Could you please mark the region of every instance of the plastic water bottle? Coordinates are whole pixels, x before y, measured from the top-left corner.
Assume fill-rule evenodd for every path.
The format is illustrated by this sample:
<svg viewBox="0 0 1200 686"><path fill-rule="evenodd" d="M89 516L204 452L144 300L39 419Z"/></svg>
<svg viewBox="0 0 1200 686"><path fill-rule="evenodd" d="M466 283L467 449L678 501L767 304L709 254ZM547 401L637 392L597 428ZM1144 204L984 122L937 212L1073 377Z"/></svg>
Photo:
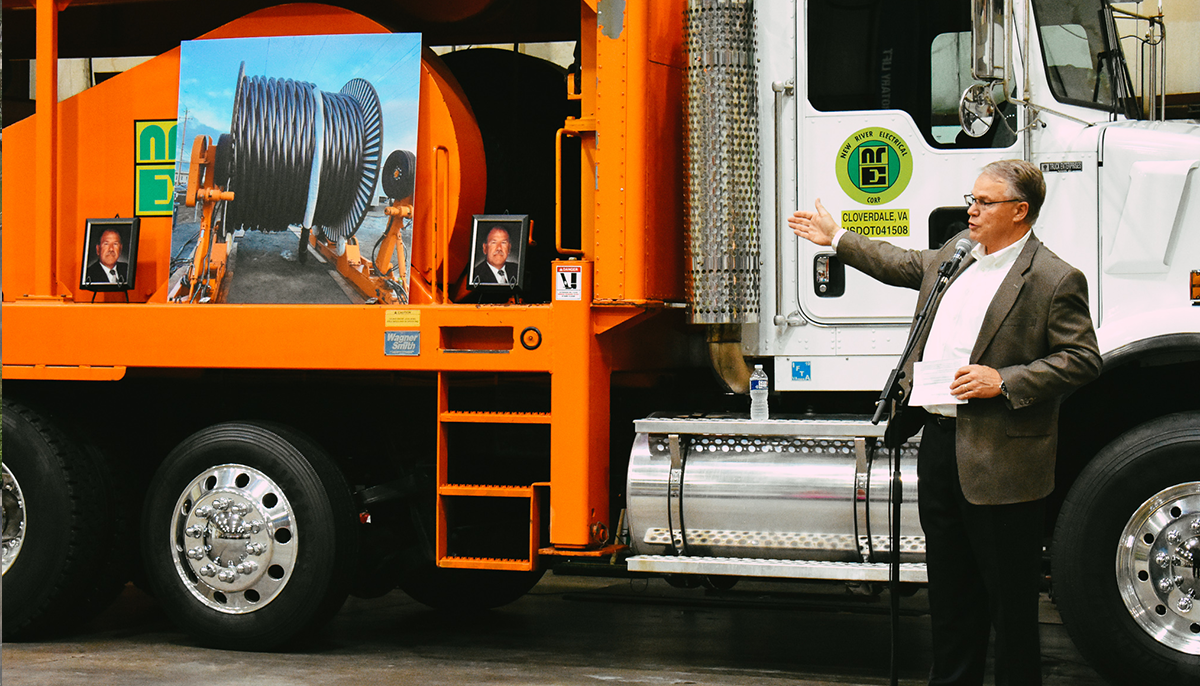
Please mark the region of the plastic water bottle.
<svg viewBox="0 0 1200 686"><path fill-rule="evenodd" d="M751 420L767 420L769 415L768 404L769 379L761 364L757 364L750 377L750 395L751 399L750 416Z"/></svg>

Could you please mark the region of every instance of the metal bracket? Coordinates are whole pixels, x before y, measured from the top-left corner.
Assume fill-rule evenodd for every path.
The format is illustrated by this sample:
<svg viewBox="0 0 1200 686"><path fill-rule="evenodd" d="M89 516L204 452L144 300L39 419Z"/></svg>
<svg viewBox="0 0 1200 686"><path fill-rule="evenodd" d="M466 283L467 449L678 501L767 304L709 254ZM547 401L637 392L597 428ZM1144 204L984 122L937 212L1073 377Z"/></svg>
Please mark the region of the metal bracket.
<svg viewBox="0 0 1200 686"><path fill-rule="evenodd" d="M668 526L671 532L672 546L676 555L682 556L686 554L686 543L682 507L682 493L683 479L686 456L681 446L679 434L669 434L668 439L671 462L668 483Z"/></svg>
<svg viewBox="0 0 1200 686"><path fill-rule="evenodd" d="M854 498L855 534L861 558L864 563L871 563L874 556L871 537L869 514L870 502L870 473L874 449L868 452L865 438L857 436L854 440L854 448L856 460L855 473ZM876 439L872 439L873 447Z"/></svg>

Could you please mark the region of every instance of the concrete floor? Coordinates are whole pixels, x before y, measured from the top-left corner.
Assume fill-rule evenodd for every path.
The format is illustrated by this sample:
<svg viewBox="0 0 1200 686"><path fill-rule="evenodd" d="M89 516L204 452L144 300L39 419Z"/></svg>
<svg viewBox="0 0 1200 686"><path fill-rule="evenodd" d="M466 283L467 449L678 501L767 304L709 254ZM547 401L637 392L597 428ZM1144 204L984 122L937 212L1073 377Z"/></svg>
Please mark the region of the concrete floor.
<svg viewBox="0 0 1200 686"><path fill-rule="evenodd" d="M200 648L172 626L148 596L131 586L107 612L75 636L49 642L3 645L3 683L7 686L145 686L167 684L174 686L265 686L401 684L558 684L576 686L610 683L742 686L756 684L845 685L888 684L889 640L887 597L871 599L828 588L744 582L723 595L671 588L660 580L618 580L548 574L533 592L510 606L478 615L440 614L425 608L398 591L376 600L350 600L325 631L304 648L270 654L229 652ZM1042 639L1045 686L1099 686L1104 683L1076 652L1050 603L1043 602ZM923 684L928 664L928 623L922 592L904 600L900 644L902 685Z"/></svg>

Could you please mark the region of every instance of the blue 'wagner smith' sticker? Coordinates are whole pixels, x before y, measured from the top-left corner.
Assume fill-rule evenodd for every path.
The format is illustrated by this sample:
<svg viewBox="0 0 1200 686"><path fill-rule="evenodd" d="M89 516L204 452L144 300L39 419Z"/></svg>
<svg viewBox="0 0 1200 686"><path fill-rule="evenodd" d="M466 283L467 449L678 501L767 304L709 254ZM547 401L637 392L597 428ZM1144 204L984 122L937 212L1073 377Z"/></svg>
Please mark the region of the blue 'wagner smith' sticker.
<svg viewBox="0 0 1200 686"><path fill-rule="evenodd" d="M385 331L385 356L420 356L420 331Z"/></svg>
<svg viewBox="0 0 1200 686"><path fill-rule="evenodd" d="M811 381L811 363L806 361L793 361L791 364L791 379L794 381Z"/></svg>

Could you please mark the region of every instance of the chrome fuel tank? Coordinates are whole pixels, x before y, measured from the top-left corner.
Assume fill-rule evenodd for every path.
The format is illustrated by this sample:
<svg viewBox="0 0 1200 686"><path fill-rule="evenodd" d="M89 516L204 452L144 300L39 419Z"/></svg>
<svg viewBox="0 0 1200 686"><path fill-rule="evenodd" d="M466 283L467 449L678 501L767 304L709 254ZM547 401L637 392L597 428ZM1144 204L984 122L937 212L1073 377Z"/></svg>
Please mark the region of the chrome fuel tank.
<svg viewBox="0 0 1200 686"><path fill-rule="evenodd" d="M882 446L882 428L863 420L810 420L670 419L652 418L639 421L628 472L627 513L632 548L636 554L869 562L887 561L889 546L889 497L891 474L888 452ZM901 529L901 558L903 562L924 561L924 542L917 511L916 443L907 443L901 451L903 498Z"/></svg>

